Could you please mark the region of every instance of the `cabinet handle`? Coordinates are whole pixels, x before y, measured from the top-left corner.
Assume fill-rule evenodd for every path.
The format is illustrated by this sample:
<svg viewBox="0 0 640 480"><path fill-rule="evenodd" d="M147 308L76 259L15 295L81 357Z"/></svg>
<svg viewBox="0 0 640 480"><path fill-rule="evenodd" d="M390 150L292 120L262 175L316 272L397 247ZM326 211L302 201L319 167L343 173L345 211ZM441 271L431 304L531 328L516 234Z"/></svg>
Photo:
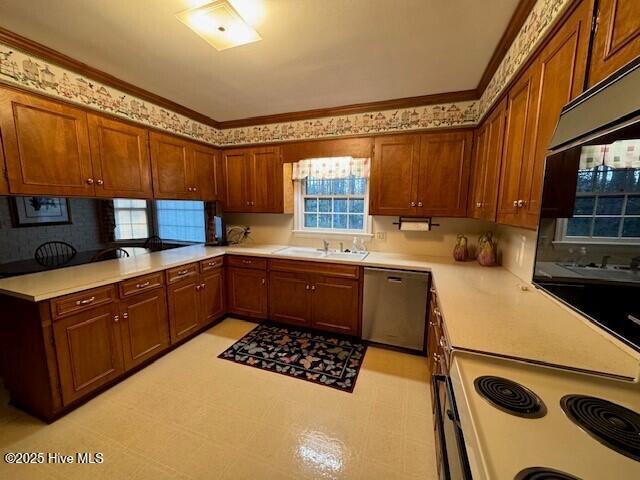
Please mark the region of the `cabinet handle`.
<svg viewBox="0 0 640 480"><path fill-rule="evenodd" d="M248 201L246 201L246 205L249 206L250 204L250 202Z"/></svg>
<svg viewBox="0 0 640 480"><path fill-rule="evenodd" d="M94 183L94 179L90 178L89 177L86 181L87 184L92 185Z"/></svg>
<svg viewBox="0 0 640 480"><path fill-rule="evenodd" d="M144 288L150 285L150 281L148 281L138 284L136 284L136 288L141 289L139 288Z"/></svg>
<svg viewBox="0 0 640 480"><path fill-rule="evenodd" d="M197 187L193 187L193 190L191 191L196 192L197 191Z"/></svg>
<svg viewBox="0 0 640 480"><path fill-rule="evenodd" d="M210 266L215 266L216 264L216 262L214 261L210 262L209 261L207 265Z"/></svg>
<svg viewBox="0 0 640 480"><path fill-rule="evenodd" d="M252 264L252 261L250 260L242 260L242 263L245 264Z"/></svg>
<svg viewBox="0 0 640 480"><path fill-rule="evenodd" d="M186 270L181 270L176 273L180 276L181 276L185 275L190 272L189 271L188 269L184 269Z"/></svg>
<svg viewBox="0 0 640 480"><path fill-rule="evenodd" d="M308 286L307 284L305 287L306 290L309 290L310 288L309 284Z"/></svg>
<svg viewBox="0 0 640 480"><path fill-rule="evenodd" d="M114 317L114 322L117 323L119 322L119 317L120 316L116 315Z"/></svg>
<svg viewBox="0 0 640 480"><path fill-rule="evenodd" d="M423 204L420 200L417 205L418 207L422 207L423 205Z"/></svg>
<svg viewBox="0 0 640 480"><path fill-rule="evenodd" d="M525 203L524 200L518 200L517 202L517 206L520 208L522 208L523 207Z"/></svg>
<svg viewBox="0 0 640 480"><path fill-rule="evenodd" d="M81 300L76 301L76 305L80 306L81 305L86 305L91 303L95 300L95 296L93 296L87 299Z"/></svg>
<svg viewBox="0 0 640 480"><path fill-rule="evenodd" d="M437 363L441 362L440 361L440 355L436 353L434 353L433 356L434 361Z"/></svg>
<svg viewBox="0 0 640 480"><path fill-rule="evenodd" d="M441 312L439 308L438 307L434 307L434 311L435 315L439 318L441 317Z"/></svg>
<svg viewBox="0 0 640 480"><path fill-rule="evenodd" d="M203 283L200 285L201 289L205 289L206 285L207 284Z"/></svg>
<svg viewBox="0 0 640 480"><path fill-rule="evenodd" d="M126 313L123 313L123 319L128 319L128 312L124 312Z"/></svg>
<svg viewBox="0 0 640 480"><path fill-rule="evenodd" d="M516 207L518 207L518 200L514 200L513 202L513 206Z"/></svg>
<svg viewBox="0 0 640 480"><path fill-rule="evenodd" d="M414 202L412 201L410 205L411 207L415 207L416 206L416 202Z"/></svg>
<svg viewBox="0 0 640 480"><path fill-rule="evenodd" d="M264 285L266 284L266 279L262 278L261 282L263 286Z"/></svg>
<svg viewBox="0 0 640 480"><path fill-rule="evenodd" d="M481 208L482 204L481 202L476 202L476 208Z"/></svg>
<svg viewBox="0 0 640 480"><path fill-rule="evenodd" d="M96 181L97 185L103 185L104 183L104 181L100 179Z"/></svg>
<svg viewBox="0 0 640 480"><path fill-rule="evenodd" d="M201 285L196 285L195 288L196 291L200 291L201 287Z"/></svg>
<svg viewBox="0 0 640 480"><path fill-rule="evenodd" d="M316 289L315 285L312 285L311 288L312 291L315 291Z"/></svg>

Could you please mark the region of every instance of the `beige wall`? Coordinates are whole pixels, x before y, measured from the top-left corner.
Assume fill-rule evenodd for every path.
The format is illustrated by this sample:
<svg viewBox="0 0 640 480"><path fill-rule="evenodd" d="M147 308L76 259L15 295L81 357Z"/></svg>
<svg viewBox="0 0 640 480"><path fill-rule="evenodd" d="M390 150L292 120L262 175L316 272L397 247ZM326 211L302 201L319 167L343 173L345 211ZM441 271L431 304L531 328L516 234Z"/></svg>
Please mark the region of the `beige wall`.
<svg viewBox="0 0 640 480"><path fill-rule="evenodd" d="M498 247L501 264L510 271L524 281L531 282L533 273L533 268L535 257L535 251L537 239L537 235L536 231L502 225L498 225L496 230L496 234L498 241Z"/></svg>
<svg viewBox="0 0 640 480"><path fill-rule="evenodd" d="M441 225L428 232L407 232L401 231L392 223L398 221L398 217L373 217L373 230L374 238L366 241L367 248L372 251L400 253L419 255L448 256L452 254L457 234L462 233L469 237L469 244L476 245L479 234L488 231L494 231L496 226L492 223L469 219L436 218L433 222ZM322 236L310 238L292 233L293 225L293 215L269 214L226 214L225 218L228 225L243 225L251 227L250 242L257 244L272 244L321 247ZM338 248L340 240L344 242L346 249L351 243L353 237L345 236L344 239L328 236L326 240L330 240L332 248ZM376 238L379 233L386 234L386 240Z"/></svg>

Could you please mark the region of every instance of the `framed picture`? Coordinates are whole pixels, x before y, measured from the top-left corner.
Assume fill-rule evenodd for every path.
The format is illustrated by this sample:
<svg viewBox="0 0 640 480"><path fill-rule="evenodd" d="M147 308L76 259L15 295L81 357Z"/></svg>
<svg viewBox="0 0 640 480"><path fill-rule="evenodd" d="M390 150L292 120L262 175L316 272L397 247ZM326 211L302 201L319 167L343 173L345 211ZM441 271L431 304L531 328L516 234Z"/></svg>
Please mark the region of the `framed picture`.
<svg viewBox="0 0 640 480"><path fill-rule="evenodd" d="M14 227L21 227L72 224L71 219L69 203L68 199L59 197L42 197L32 196L30 197L11 197L10 200Z"/></svg>

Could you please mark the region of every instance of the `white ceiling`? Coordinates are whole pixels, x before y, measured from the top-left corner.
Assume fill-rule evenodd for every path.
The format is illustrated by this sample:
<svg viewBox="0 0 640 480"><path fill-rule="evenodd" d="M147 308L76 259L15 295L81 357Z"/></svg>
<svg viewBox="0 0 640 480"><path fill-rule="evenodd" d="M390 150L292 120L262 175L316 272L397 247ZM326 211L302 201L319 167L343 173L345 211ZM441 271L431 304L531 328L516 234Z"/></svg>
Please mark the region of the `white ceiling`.
<svg viewBox="0 0 640 480"><path fill-rule="evenodd" d="M262 35L263 41L218 52L174 17L177 12L209 2L204 0L0 0L0 25L119 78L221 121L270 114L430 94L475 88L518 2L512 0L229 0Z"/></svg>

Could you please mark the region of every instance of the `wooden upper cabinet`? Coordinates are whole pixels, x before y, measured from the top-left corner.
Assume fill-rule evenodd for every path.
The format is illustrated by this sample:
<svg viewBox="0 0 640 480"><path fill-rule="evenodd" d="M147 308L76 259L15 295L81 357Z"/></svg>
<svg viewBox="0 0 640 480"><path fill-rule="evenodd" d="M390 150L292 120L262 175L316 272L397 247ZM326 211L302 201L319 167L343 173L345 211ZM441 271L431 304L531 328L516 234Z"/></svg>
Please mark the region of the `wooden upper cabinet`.
<svg viewBox="0 0 640 480"><path fill-rule="evenodd" d="M192 153L189 142L172 136L151 132L150 139L153 185L154 197L160 199L194 199L197 192L193 169Z"/></svg>
<svg viewBox="0 0 640 480"><path fill-rule="evenodd" d="M477 128L474 134L473 149L473 156L471 179L468 212L468 216L472 218L482 218L482 202L484 197L486 168L486 153L487 125L486 120Z"/></svg>
<svg viewBox="0 0 640 480"><path fill-rule="evenodd" d="M558 31L550 40L538 56L537 105L531 122L526 129L532 136L529 155L525 157L519 198L524 200L518 225L534 229L538 224L546 154L563 106L582 92L585 78L591 19L591 0L585 0L576 9Z"/></svg>
<svg viewBox="0 0 640 480"><path fill-rule="evenodd" d="M2 140L0 131L0 195L5 195L9 194L9 187L7 177L7 173L5 161L4 157Z"/></svg>
<svg viewBox="0 0 640 480"><path fill-rule="evenodd" d="M38 97L9 90L0 90L0 125L9 180L10 192L14 194L25 194L63 196L94 196L94 182L87 127L87 118L85 112L58 102L50 101Z"/></svg>
<svg viewBox="0 0 640 480"><path fill-rule="evenodd" d="M370 214L375 215L414 216L418 214L417 199L420 158L420 135L398 135L390 136L376 137L372 165L370 191Z"/></svg>
<svg viewBox="0 0 640 480"><path fill-rule="evenodd" d="M425 216L466 216L468 186L471 162L471 152L473 135L471 131L437 134L425 134L420 137L420 159L419 184L417 198L418 213Z"/></svg>
<svg viewBox="0 0 640 480"><path fill-rule="evenodd" d="M218 152L214 149L198 144L193 144L192 148L193 168L195 173L196 185L196 191L194 196L199 199L209 201L217 200L219 196L218 188L219 184L218 175L219 175L217 158Z"/></svg>
<svg viewBox="0 0 640 480"><path fill-rule="evenodd" d="M252 148L250 155L251 161L251 168L249 178L250 185L248 189L252 197L250 200L252 212L272 213L281 212L283 207L283 171L279 147Z"/></svg>
<svg viewBox="0 0 640 480"><path fill-rule="evenodd" d="M524 201L520 196L521 176L526 158L530 153L531 136L528 131L528 127L532 125L534 119L537 94L537 74L538 64L534 63L522 75L512 87L508 94L506 114L506 126L503 157L501 169L499 201L497 211L498 222L509 224L518 224L519 204Z"/></svg>
<svg viewBox="0 0 640 480"><path fill-rule="evenodd" d="M67 405L117 377L124 371L123 363L122 346L117 323L118 315L116 303L104 306L98 307L53 322L53 332L59 371L63 405Z"/></svg>
<svg viewBox="0 0 640 480"><path fill-rule="evenodd" d="M250 158L248 149L237 149L233 150L228 150L223 152L223 157L224 203L225 211L232 212L244 212L248 211L250 204L248 189L250 166Z"/></svg>
<svg viewBox="0 0 640 480"><path fill-rule="evenodd" d="M590 64L588 85L592 86L602 80L640 55L640 2L636 0L598 0L597 27L594 36Z"/></svg>
<svg viewBox="0 0 640 480"><path fill-rule="evenodd" d="M87 114L95 188L95 196L106 197L152 198L153 194L151 176L151 165L149 155L148 130L125 123L92 114Z"/></svg>

